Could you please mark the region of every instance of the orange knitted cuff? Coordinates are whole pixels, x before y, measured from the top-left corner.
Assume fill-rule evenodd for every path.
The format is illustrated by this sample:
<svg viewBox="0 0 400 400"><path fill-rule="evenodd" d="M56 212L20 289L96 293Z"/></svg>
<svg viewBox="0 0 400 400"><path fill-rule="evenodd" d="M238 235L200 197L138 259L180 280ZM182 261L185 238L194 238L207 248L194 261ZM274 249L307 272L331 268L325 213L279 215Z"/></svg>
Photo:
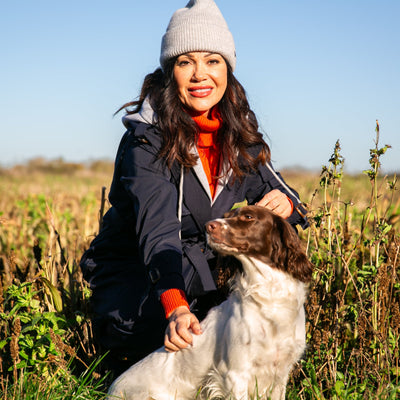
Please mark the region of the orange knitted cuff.
<svg viewBox="0 0 400 400"><path fill-rule="evenodd" d="M292 201L287 195L287 198L289 201L291 205L291 214L292 214L294 210L294 206Z"/></svg>
<svg viewBox="0 0 400 400"><path fill-rule="evenodd" d="M166 318L168 319L171 313L177 308L181 306L186 306L190 310L184 291L180 289L169 289L161 294L160 298L162 305L164 309Z"/></svg>

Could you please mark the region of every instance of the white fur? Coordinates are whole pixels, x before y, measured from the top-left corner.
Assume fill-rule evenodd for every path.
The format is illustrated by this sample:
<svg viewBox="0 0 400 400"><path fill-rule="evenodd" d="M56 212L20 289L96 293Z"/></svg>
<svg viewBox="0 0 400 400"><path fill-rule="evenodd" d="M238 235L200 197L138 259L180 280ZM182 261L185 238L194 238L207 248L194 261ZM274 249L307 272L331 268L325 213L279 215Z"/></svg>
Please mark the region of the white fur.
<svg viewBox="0 0 400 400"><path fill-rule="evenodd" d="M265 396L275 400L284 400L288 376L293 365L301 356L305 348L305 322L303 305L306 297L306 285L283 272L273 268L256 259L243 255L237 255L243 266L244 272L236 276L231 294L227 300L211 310L201 325L204 333L194 336L193 346L175 353L169 353L161 348L133 366L115 380L109 391L108 399L143 400L149 399L164 400L186 400L219 398L241 400L252 398L256 391L261 396Z"/></svg>

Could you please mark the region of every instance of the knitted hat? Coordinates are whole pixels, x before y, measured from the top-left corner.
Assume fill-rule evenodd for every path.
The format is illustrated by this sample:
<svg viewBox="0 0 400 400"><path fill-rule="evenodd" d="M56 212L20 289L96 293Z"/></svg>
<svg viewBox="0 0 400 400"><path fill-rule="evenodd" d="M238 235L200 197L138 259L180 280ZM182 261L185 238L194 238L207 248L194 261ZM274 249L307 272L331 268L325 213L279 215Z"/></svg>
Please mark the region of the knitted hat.
<svg viewBox="0 0 400 400"><path fill-rule="evenodd" d="M166 32L162 39L160 61L162 68L164 69L167 61L172 58L188 52L199 51L208 51L222 55L234 71L236 60L235 47L233 37L223 16L213 0L190 0L186 7L178 10L174 13L170 21Z"/></svg>

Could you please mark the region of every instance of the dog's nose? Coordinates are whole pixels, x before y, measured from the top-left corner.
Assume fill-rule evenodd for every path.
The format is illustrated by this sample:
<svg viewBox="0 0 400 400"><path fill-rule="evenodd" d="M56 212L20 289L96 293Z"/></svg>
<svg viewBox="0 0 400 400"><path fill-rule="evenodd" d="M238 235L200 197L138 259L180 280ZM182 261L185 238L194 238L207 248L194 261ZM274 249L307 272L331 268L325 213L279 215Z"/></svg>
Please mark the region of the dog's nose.
<svg viewBox="0 0 400 400"><path fill-rule="evenodd" d="M209 233L211 233L217 229L218 225L216 221L211 221L206 223L206 231Z"/></svg>

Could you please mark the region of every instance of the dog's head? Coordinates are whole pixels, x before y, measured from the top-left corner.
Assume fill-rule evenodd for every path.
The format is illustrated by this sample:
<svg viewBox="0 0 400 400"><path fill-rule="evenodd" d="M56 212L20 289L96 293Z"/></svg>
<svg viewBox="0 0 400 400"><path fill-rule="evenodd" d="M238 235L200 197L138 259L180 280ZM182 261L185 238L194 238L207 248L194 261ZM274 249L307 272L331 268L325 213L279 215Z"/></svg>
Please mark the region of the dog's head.
<svg viewBox="0 0 400 400"><path fill-rule="evenodd" d="M265 208L257 206L246 206L226 213L224 217L211 221L206 224L207 239L210 246L220 253L226 255L238 256L242 254L258 259L276 268L291 274L295 278L307 283L311 280L312 266L302 248L301 243L296 233L289 223Z"/></svg>

